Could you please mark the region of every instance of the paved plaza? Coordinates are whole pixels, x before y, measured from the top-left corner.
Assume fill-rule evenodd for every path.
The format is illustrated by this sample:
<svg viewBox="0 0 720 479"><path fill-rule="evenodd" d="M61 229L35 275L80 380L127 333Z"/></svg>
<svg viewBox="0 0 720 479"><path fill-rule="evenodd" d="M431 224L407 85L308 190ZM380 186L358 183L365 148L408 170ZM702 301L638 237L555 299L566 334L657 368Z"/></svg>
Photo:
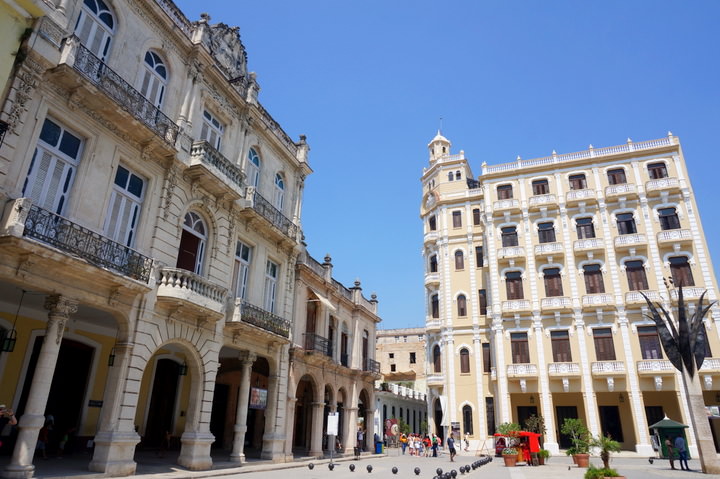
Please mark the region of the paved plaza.
<svg viewBox="0 0 720 479"><path fill-rule="evenodd" d="M235 467L217 458L213 470L193 472L168 463L169 456L163 460L150 456L138 458L137 476L144 479L225 478L239 477L246 479L276 479L280 477L296 479L359 479L363 477L370 479L413 479L434 479L437 467L446 472L456 469L458 478L479 479L485 478L512 479L581 479L586 471L573 465L571 459L563 455L550 458L546 465L537 467L519 466L512 468L505 468L501 458L495 458L492 462L465 475L459 473L460 466L469 465L478 458L471 453L461 451L454 463L450 462L448 454L442 454L437 458L416 457L408 455L399 455L397 450L391 448L386 455L364 455L359 461L352 458L341 458L333 461L335 465L332 471L328 468L329 460L300 460L291 463L275 464L264 461L251 460L241 467ZM613 457L611 466L628 479L683 478L720 478L720 475L702 475L698 459L689 461L692 471L671 470L667 461L655 459L651 465L648 458L641 458L633 453L624 452ZM36 461L37 468L35 476L39 478L51 478L92 479L106 476L84 472L82 468L86 461L51 459L47 461ZM591 464L600 465L600 458L592 457ZM413 471L415 467L420 467L420 473L417 477ZM397 476L392 473L392 467L398 467ZM372 472L368 474L367 465L372 466ZM348 467L352 464L356 466L354 472ZM308 466L309 462L314 464L312 471Z"/></svg>

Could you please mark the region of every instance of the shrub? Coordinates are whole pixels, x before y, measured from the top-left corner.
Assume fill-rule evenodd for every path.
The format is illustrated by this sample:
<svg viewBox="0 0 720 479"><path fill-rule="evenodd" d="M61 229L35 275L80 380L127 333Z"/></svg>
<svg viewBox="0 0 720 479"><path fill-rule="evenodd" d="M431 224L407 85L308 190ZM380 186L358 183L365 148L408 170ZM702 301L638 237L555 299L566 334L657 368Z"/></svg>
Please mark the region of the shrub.
<svg viewBox="0 0 720 479"><path fill-rule="evenodd" d="M502 450L502 455L516 455L518 454L518 450L515 448L511 447L507 447Z"/></svg>
<svg viewBox="0 0 720 479"><path fill-rule="evenodd" d="M583 479L601 479L604 477L620 477L617 471L611 468L598 468L591 464L585 474Z"/></svg>

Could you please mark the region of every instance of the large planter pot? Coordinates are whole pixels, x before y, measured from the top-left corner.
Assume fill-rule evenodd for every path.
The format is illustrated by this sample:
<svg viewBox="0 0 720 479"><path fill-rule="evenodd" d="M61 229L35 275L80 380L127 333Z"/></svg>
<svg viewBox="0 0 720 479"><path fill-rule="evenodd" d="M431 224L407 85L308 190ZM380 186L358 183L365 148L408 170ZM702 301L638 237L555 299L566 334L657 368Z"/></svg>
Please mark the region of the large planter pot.
<svg viewBox="0 0 720 479"><path fill-rule="evenodd" d="M545 465L545 457L543 456L538 456L538 465Z"/></svg>
<svg viewBox="0 0 720 479"><path fill-rule="evenodd" d="M581 467L585 468L589 467L589 461L590 455L588 454L574 454L573 456L574 462L578 465L576 466Z"/></svg>
<svg viewBox="0 0 720 479"><path fill-rule="evenodd" d="M517 455L503 455L503 459L506 467L515 467L517 462Z"/></svg>

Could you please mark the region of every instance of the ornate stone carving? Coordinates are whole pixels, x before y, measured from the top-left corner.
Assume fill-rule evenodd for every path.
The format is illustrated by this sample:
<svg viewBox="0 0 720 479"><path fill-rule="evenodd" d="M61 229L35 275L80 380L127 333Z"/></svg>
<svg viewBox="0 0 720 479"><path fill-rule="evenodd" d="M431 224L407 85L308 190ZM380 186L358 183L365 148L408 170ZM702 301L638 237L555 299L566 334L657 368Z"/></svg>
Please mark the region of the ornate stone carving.
<svg viewBox="0 0 720 479"><path fill-rule="evenodd" d="M33 73L25 69L16 75L16 81L12 103L7 122L9 126L9 131L17 135L17 129L21 122L21 120L28 107L27 104L32 96L38 82L38 77Z"/></svg>
<svg viewBox="0 0 720 479"><path fill-rule="evenodd" d="M50 295L45 299L44 307L49 311L51 315L63 317L67 319L69 315L78 311L78 302L60 295Z"/></svg>
<svg viewBox="0 0 720 479"><path fill-rule="evenodd" d="M67 37L67 32L61 27L53 21L47 16L42 17L38 27L38 34L52 44L59 48L60 48L63 38Z"/></svg>
<svg viewBox="0 0 720 479"><path fill-rule="evenodd" d="M178 175L178 171L177 167L171 164L167 170L165 181L165 185L163 197L162 199L163 203L163 217L166 221L169 215L169 214L175 187L177 186Z"/></svg>
<svg viewBox="0 0 720 479"><path fill-rule="evenodd" d="M230 27L222 22L217 24L208 26L207 31L209 38L209 45L210 53L216 61L219 68L230 79L234 79L247 76L247 59L245 49L240 39L239 27Z"/></svg>

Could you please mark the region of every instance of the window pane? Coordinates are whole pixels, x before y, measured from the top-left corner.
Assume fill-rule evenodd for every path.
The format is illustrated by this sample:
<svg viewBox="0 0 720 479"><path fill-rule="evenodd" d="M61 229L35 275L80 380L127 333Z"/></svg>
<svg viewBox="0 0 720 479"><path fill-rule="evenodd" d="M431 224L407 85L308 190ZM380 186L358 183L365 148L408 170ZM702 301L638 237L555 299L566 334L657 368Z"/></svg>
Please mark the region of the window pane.
<svg viewBox="0 0 720 479"><path fill-rule="evenodd" d="M470 369L469 352L467 349L462 349L460 352L460 361L461 373L464 374L470 373Z"/></svg>
<svg viewBox="0 0 720 479"><path fill-rule="evenodd" d="M503 185L497 187L498 199L512 199L513 197L512 185Z"/></svg>
<svg viewBox="0 0 720 479"><path fill-rule="evenodd" d="M599 361L612 361L616 360L611 328L593 329L594 342L596 353L596 359Z"/></svg>

